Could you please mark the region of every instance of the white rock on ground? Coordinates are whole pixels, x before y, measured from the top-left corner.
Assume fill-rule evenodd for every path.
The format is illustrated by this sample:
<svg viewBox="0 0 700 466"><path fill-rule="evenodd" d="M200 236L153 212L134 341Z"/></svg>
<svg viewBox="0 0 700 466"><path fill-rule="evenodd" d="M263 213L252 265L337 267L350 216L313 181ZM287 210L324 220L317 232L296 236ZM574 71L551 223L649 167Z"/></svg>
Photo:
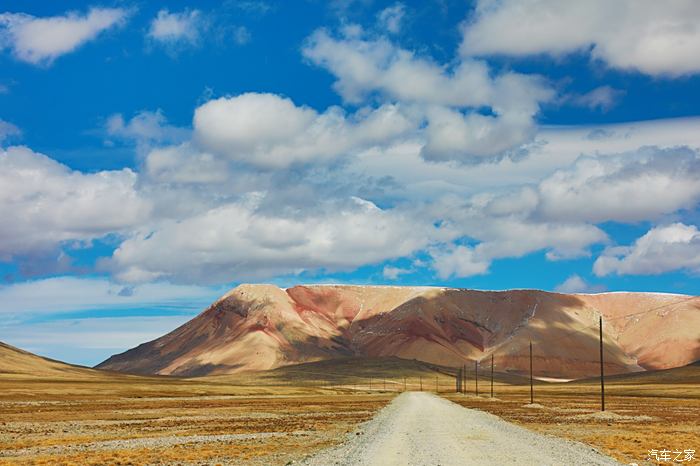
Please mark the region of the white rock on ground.
<svg viewBox="0 0 700 466"><path fill-rule="evenodd" d="M536 433L510 423L488 413L466 408L432 394L421 392L406 392L397 397L371 420L361 425L344 444L305 459L302 463L310 466L345 465L410 466L495 465L620 465L617 461L584 444Z"/></svg>

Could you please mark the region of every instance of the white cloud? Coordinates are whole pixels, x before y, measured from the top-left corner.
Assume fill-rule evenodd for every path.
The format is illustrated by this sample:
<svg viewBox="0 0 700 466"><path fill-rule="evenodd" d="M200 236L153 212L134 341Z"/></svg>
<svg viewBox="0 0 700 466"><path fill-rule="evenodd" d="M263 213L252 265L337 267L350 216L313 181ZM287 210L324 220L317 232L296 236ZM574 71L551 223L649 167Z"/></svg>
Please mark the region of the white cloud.
<svg viewBox="0 0 700 466"><path fill-rule="evenodd" d="M124 280L139 281L160 277L181 281L224 281L237 278L246 279L322 269L351 269L362 262L347 258L334 265L291 243L275 249L280 266L274 267L262 235L247 233L248 226L276 225L300 241L304 240L293 232L322 230L334 237L337 206L344 206L341 196L354 194L368 175L381 182L389 199L418 199L422 202L411 207L410 219L421 227L442 221L443 228L433 231L408 254L433 243L441 243L438 263L442 274L485 273L493 260L545 251L550 261L590 255L589 246L609 242L606 234L591 223L610 220L623 221L653 220L693 205L696 194L693 169L698 154L687 148L662 149L650 148L617 155L604 154L610 148L629 148L651 140L667 144L682 140L692 143L696 120L611 125L598 128L550 128L540 133L529 157L492 164L470 166L426 163L420 156L421 144L410 134L398 139L395 145L361 150L340 167L295 169L258 172L227 163L242 153L254 151L258 141L290 146L288 129L304 133L310 122L323 115L274 95L263 95L268 112L288 121L263 122L247 121L244 116L252 110L226 109L231 99L218 99L225 104L222 115L208 115L216 126L231 117L225 126L214 129L223 137L219 149L225 152L203 150L203 141L153 149L145 159L144 184L162 219L126 241L111 261L111 269ZM468 254L451 242L464 237L475 241ZM371 250L370 264L399 255ZM161 244L185 253L173 259L160 249ZM408 212L404 207L382 211L388 216ZM647 202L645 190L665 202ZM333 244L344 251L343 246L326 238L320 244ZM677 182L676 190L667 190L665 182ZM598 195L604 196L610 207L600 206ZM396 226L396 234L402 236L406 223ZM205 239L194 240L199 231L208 231ZM354 190L337 184L353 180ZM600 137L589 137L596 129L605 134ZM580 150L590 151L590 156L579 158ZM639 200L625 201L625 192ZM184 186L197 183L197 190ZM293 172L295 183L287 177Z"/></svg>
<svg viewBox="0 0 700 466"><path fill-rule="evenodd" d="M535 136L536 128L531 115L525 114L507 114L499 117L487 116L476 113L463 114L459 111L443 107L435 107L428 110L427 114L429 122L425 131L426 142L421 151L421 155L428 160L433 161L466 160L476 160L492 158L496 154L503 154Z"/></svg>
<svg viewBox="0 0 700 466"><path fill-rule="evenodd" d="M385 279L392 280L396 280L402 275L411 273L413 271L410 269L403 268L391 266L386 265L383 269L382 274Z"/></svg>
<svg viewBox="0 0 700 466"><path fill-rule="evenodd" d="M204 24L202 13L198 10L185 10L181 12L170 12L166 9L161 9L156 16L151 22L147 37L153 40L167 45L184 44L197 44L200 39L201 29Z"/></svg>
<svg viewBox="0 0 700 466"><path fill-rule="evenodd" d="M625 92L607 85L604 85L596 88L584 94L571 96L568 101L575 105L588 108L594 110L599 110L603 112L606 112L616 105Z"/></svg>
<svg viewBox="0 0 700 466"><path fill-rule="evenodd" d="M139 112L129 120L125 120L122 114L117 113L108 117L105 124L105 128L108 135L116 138L134 141L139 144L153 144L174 143L184 141L190 134L189 130L168 124L167 120L162 111L159 109L155 111L143 111Z"/></svg>
<svg viewBox="0 0 700 466"><path fill-rule="evenodd" d="M561 293L596 293L605 291L605 287L598 285L590 285L577 274L573 274L560 284L555 287L555 291Z"/></svg>
<svg viewBox="0 0 700 466"><path fill-rule="evenodd" d="M405 7L402 3L397 3L380 11L377 16L378 22L380 26L389 32L395 34L399 33L401 29L401 24L406 12Z"/></svg>
<svg viewBox="0 0 700 466"><path fill-rule="evenodd" d="M553 92L539 77L508 72L492 76L486 62L474 60L462 60L452 66L442 65L395 45L385 38L363 39L361 32L346 33L342 38L332 37L326 30L318 30L308 38L303 50L303 55L314 63L327 69L337 77L334 87L347 102L358 103L374 96L409 107L427 123L425 135L427 142L421 155L430 160L455 160L468 162L501 155L507 149L513 149L530 140L534 133L534 117L539 110L539 104L553 98ZM490 110L490 115L478 113L485 107Z"/></svg>
<svg viewBox="0 0 700 466"><path fill-rule="evenodd" d="M223 183L230 179L229 167L225 161L210 154L193 149L189 143L184 143L178 146L168 146L151 150L146 157L145 166L145 173L153 181L160 183L196 183L200 184L211 183Z"/></svg>
<svg viewBox="0 0 700 466"><path fill-rule="evenodd" d="M537 77L513 73L507 73L491 78L487 64L483 61L469 60L460 61L454 68L439 64L430 59L417 56L414 52L398 47L385 38L367 39L349 36L335 38L322 28L311 35L302 50L305 57L330 71L337 79L334 87L347 102L357 103L363 101L370 93L377 92L392 100L425 104L462 107L495 106L498 112L510 107L528 111L536 111L540 100L551 98L551 93Z"/></svg>
<svg viewBox="0 0 700 466"><path fill-rule="evenodd" d="M477 5L475 16L464 23L463 40L460 49L463 56L502 54L517 56L544 54L559 55L576 52L589 52L592 59L601 60L611 67L626 70L636 70L646 74L674 76L700 72L700 4L693 0L680 0L669 2L659 2L655 0L620 0L613 2L602 0L591 0L583 2L552 0L506 0L502 1L480 0Z"/></svg>
<svg viewBox="0 0 700 466"><path fill-rule="evenodd" d="M39 18L24 14L6 13L0 14L0 48L10 48L17 59L37 65L49 65L59 56L72 52L87 42L96 38L101 32L123 23L128 15L127 10L116 8L92 8L85 14L80 14L76 12L69 12L62 16L58 16Z"/></svg>
<svg viewBox="0 0 700 466"><path fill-rule="evenodd" d="M658 226L651 229L644 235L636 240L634 244L626 247L622 246L607 248L594 263L594 273L599 276L604 276L612 274L623 275L652 275L679 270L687 270L695 273L700 272L700 232L696 226L678 223L668 225Z"/></svg>
<svg viewBox="0 0 700 466"><path fill-rule="evenodd" d="M433 260L432 265L441 279L445 279L452 276L461 277L467 277L477 275L481 275L487 273L490 265L489 261L480 260L476 258L473 248L462 246L457 246L448 250L434 250L430 253Z"/></svg>
<svg viewBox="0 0 700 466"><path fill-rule="evenodd" d="M4 285L0 285L0 314L13 315L24 319L41 314L52 314L85 310L120 309L150 306L157 306L161 309L184 307L189 310L206 305L222 293L223 289L217 289L194 286L174 285L166 283L153 283L134 286L127 286L115 283L105 278L83 278L68 276L64 276Z"/></svg>
<svg viewBox="0 0 700 466"><path fill-rule="evenodd" d="M0 260L9 260L12 256L50 250L65 241L86 241L116 232L121 232L140 224L147 219L151 211L149 202L141 198L136 191L137 174L128 169L87 174L73 170L41 154L36 153L25 147L11 147L0 151L0 219Z"/></svg>
<svg viewBox="0 0 700 466"><path fill-rule="evenodd" d="M699 146L698 119L687 119L578 128L545 128L538 133L527 157L477 165L427 163L421 156L422 134L408 130L383 145L357 143L372 139L354 133L381 111L402 111L391 105L339 117L335 126L319 124L333 112L319 113L272 94L244 94L271 106L266 110L282 119L274 123L245 120L248 113L259 114L257 104L242 112L236 97L223 99L222 115L210 115L220 145L207 150L199 137L176 145L153 144L145 154L138 174L128 170L87 174L76 172L28 149L14 148L2 160L7 181L0 207L9 221L0 228L0 249L5 257L55 253L57 245L67 246L116 232L122 243L105 267L121 279L139 282L160 278L181 282L215 283L273 277L302 271L345 270L413 254L428 247L435 251L441 274L486 273L493 260L544 251L551 260L589 255L591 244L608 244L609 238L594 224L603 221L659 221L696 205L698 152L688 148L668 148L679 141ZM115 118L111 127L114 135L164 142L165 118L157 112L133 119ZM265 171L239 155L257 151L294 156ZM387 208L365 211L350 196L361 196ZM301 162L317 156L344 162L330 164ZM649 142L657 142L664 147L627 150ZM465 252L458 246L464 238L473 245ZM394 245L383 233L406 240ZM61 256L61 264L70 266L70 257ZM307 139L285 132L291 127ZM302 147L311 158L298 158ZM269 246L270 236L280 244ZM609 155L620 148L628 152ZM287 242L279 240L281 230Z"/></svg>
<svg viewBox="0 0 700 466"><path fill-rule="evenodd" d="M339 107L332 107L320 114L309 107L297 106L289 99L273 94L246 93L235 97L218 99L207 102L195 110L194 123L195 139L204 149L250 165L265 168L285 168L295 164L333 159L368 146L384 144L412 129L412 123L396 105L386 105L374 110L361 109L356 114L348 115Z"/></svg>
<svg viewBox="0 0 700 466"><path fill-rule="evenodd" d="M0 119L0 143L4 142L7 139L21 135L21 131L18 127L11 123Z"/></svg>
<svg viewBox="0 0 700 466"><path fill-rule="evenodd" d="M541 182L538 188L540 199L539 214L545 218L562 221L586 221L596 223L607 221L632 222L644 220L656 220L660 217L680 210L693 208L700 200L700 153L689 148L659 149L652 146L617 156L580 158L571 168L558 171Z"/></svg>
<svg viewBox="0 0 700 466"><path fill-rule="evenodd" d="M155 231L145 231L126 240L114 253L109 265L119 279L129 282L143 282L158 279L189 282L218 283L234 280L252 280L321 269L328 271L351 270L362 265L375 263L408 255L426 246L432 235L433 227L398 211L380 209L371 203L358 199L347 202L321 202L317 210L293 211L284 215L267 212L259 208L261 199L251 199L247 202L227 204L181 221L165 222Z"/></svg>
<svg viewBox="0 0 700 466"><path fill-rule="evenodd" d="M581 155L600 160L602 164L608 156L615 158L627 153L619 165L635 164L635 155L642 146L659 147L660 159L670 148L668 160L673 160L678 146L700 149L700 118L680 118L663 120L635 122L594 126L547 126L539 128L533 142L521 149L526 156L513 159L506 157L496 162L479 164L431 163L421 158L421 150L424 144L423 140L417 137L398 142L386 148L372 148L360 153L349 161L348 171L352 173L366 173L378 178L391 177L401 189L395 194L415 202L430 201L448 194L467 197L484 191L494 193L525 185L536 185L559 170L571 171ZM673 164L669 163L665 170L669 174L673 173ZM644 151L646 158L655 150L651 148ZM618 165L610 165L610 171Z"/></svg>

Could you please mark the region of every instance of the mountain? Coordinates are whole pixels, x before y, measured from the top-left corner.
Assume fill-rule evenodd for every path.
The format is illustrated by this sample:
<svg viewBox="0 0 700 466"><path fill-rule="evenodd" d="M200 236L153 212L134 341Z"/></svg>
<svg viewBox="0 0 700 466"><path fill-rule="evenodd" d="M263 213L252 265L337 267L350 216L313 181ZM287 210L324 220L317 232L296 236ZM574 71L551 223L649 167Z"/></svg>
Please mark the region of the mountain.
<svg viewBox="0 0 700 466"><path fill-rule="evenodd" d="M605 371L608 375L683 366L700 358L700 297L649 293L563 294L532 290L488 291L425 287L313 285L281 289L272 285L241 285L227 293L199 315L167 335L111 357L96 368L134 373L191 376L265 370L287 365L349 356L370 357L396 356L446 366L473 365L476 359L487 368L492 354L498 372L527 373L529 366L529 342L533 343L534 372L537 376L569 379L594 376L599 373L598 318L602 315L604 322Z"/></svg>

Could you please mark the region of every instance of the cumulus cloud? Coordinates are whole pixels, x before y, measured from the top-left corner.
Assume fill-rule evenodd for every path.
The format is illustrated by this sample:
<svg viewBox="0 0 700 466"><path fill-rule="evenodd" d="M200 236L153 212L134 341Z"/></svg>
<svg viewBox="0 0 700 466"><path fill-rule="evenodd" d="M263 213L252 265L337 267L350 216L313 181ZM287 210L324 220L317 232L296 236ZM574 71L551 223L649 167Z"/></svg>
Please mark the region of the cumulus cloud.
<svg viewBox="0 0 700 466"><path fill-rule="evenodd" d="M62 55L72 52L87 42L96 38L100 33L123 23L129 14L126 10L118 8L92 8L85 15L77 12L69 12L61 16L45 17L40 18L25 14L17 13L6 13L0 14L0 48L9 48L17 59L33 64L47 66L52 64L55 59Z"/></svg>
<svg viewBox="0 0 700 466"><path fill-rule="evenodd" d="M367 39L351 36L336 38L323 28L312 33L301 52L312 62L329 70L337 79L334 87L346 101L354 103L363 101L369 94L376 92L392 100L437 105L465 107L494 106L498 110L513 107L524 110L536 110L539 100L549 99L551 92L537 77L513 73L508 73L492 78L487 63L473 59L461 61L453 68L439 64L428 58L418 56L412 51L400 48L385 38Z"/></svg>
<svg viewBox="0 0 700 466"><path fill-rule="evenodd" d="M155 231L144 231L125 240L114 253L109 265L120 280L131 282L145 282L157 279L206 283L259 279L320 269L328 271L349 270L364 265L404 256L426 246L432 235L432 226L415 222L409 215L393 210L383 210L366 201L355 199L348 203L336 201L322 204L317 211L298 211L291 215L275 214L259 210L259 199L249 199L248 202L230 203L181 221L165 222Z"/></svg>
<svg viewBox="0 0 700 466"><path fill-rule="evenodd" d="M487 116L472 112L465 114L457 110L444 107L435 107L427 110L428 124L425 133L425 143L420 154L425 158L432 161L447 161L454 160L477 161L492 158L498 154L503 154L519 146L533 137L536 131L536 127L532 119L532 115L515 113L504 115L500 117Z"/></svg>
<svg viewBox="0 0 700 466"><path fill-rule="evenodd" d="M577 274L573 274L560 284L555 287L555 291L561 293L597 293L605 291L605 287L600 285L591 285Z"/></svg>
<svg viewBox="0 0 700 466"><path fill-rule="evenodd" d="M427 207L432 218L442 221L441 239L447 247L436 248L431 252L434 266L442 278L452 275L465 276L485 273L493 260L504 258L518 258L534 252L545 251L548 260L559 260L587 256L591 245L608 242L606 234L596 226L580 221L554 220L542 220L533 215L538 203L537 193L530 187L515 192L503 194L484 192L473 196L465 200L454 196L445 197ZM475 244L471 247L451 243L462 238L468 238Z"/></svg>
<svg viewBox="0 0 700 466"><path fill-rule="evenodd" d="M431 250L433 266L440 277L486 274L492 261L543 251L550 261L589 255L591 244L608 244L609 238L594 224L606 221L657 221L695 206L700 196L697 189L698 153L691 148L649 148L610 155L605 152L653 140L667 144L682 140L697 146L695 120L604 126L604 138L586 138L592 129L547 129L530 157L481 165L433 164L421 158L421 135L409 130L378 146L384 137L357 136L356 131L383 111L409 119L413 116L392 104L337 117L335 125L319 123L333 115L331 109L322 113L272 94L248 94L211 101L223 106L195 124L193 139L174 144L157 142L169 140L166 118L157 112L139 114L130 121L118 116L111 121L112 136L155 141L144 155L138 173L128 170L83 174L24 148L13 148L2 154L5 196L0 202L6 222L0 234L3 258L40 251L54 251L57 245L119 233L120 246L99 270L108 271L120 279L134 283L163 279L186 283L216 283L267 278L305 271L346 270ZM264 118L248 118L265 113L280 117L271 124ZM305 163L342 158L343 164ZM351 196L374 200L380 208ZM277 152L283 160L263 158ZM591 154L580 158L581 149ZM264 162L254 160L261 153Z"/></svg>
<svg viewBox="0 0 700 466"><path fill-rule="evenodd" d="M610 3L604 0L594 0L583 2L563 2L556 0L499 1L479 0L474 17L464 23L463 40L460 49L463 56L502 54L516 56L539 54L561 55L576 52L588 52L593 59L602 61L611 67L626 70L635 70L646 74L675 76L700 72L700 4L692 0L680 0L672 2L660 2L653 0L622 0Z"/></svg>
<svg viewBox="0 0 700 466"><path fill-rule="evenodd" d="M483 191L465 200L458 197L448 197L432 203L429 208L433 217L444 222L444 231L451 233L451 237L442 237L447 244L455 238L465 237L475 242L474 246L457 246L439 250L433 255L434 265L440 276L467 276L485 272L492 260L508 257L521 257L532 252L545 251L548 260L559 260L590 255L590 245L609 243L609 238L596 224L607 221L627 222L654 221L683 210L694 208L700 200L700 186L697 182L699 156L697 152L688 148L662 149L650 147L615 156L595 157L582 157L571 167L556 171L536 185L528 185L502 192Z"/></svg>
<svg viewBox="0 0 700 466"><path fill-rule="evenodd" d="M538 188L540 200L538 210L542 217L563 221L586 221L596 223L606 221L632 222L644 220L655 220L666 214L694 207L700 200L700 153L687 147L668 149L648 147L636 151L616 156L600 157L582 157L571 168L560 170L541 182Z"/></svg>
<svg viewBox="0 0 700 466"><path fill-rule="evenodd" d="M289 99L273 94L246 93L235 97L212 100L196 109L194 119L194 135L197 142L205 149L237 161L263 168L283 168L300 163L329 160L368 146L385 144L410 130L413 126L408 117L396 105L386 105L373 110L363 109L349 116L340 107L331 107L321 114L307 106L297 106Z"/></svg>
<svg viewBox="0 0 700 466"><path fill-rule="evenodd" d="M425 134L427 141L422 154L426 159L471 161L501 155L505 149L513 149L531 139L535 129L534 116L538 113L540 103L552 99L553 93L540 77L510 72L492 76L486 62L476 60L462 60L453 66L442 65L397 46L385 38L366 39L360 34L346 34L338 39L322 28L310 36L303 49L304 56L312 62L327 69L338 79L333 86L345 100L352 103L358 103L372 97L413 106L413 110L426 121L427 129ZM484 108L490 109L487 113L479 112Z"/></svg>
<svg viewBox="0 0 700 466"><path fill-rule="evenodd" d="M623 275L654 275L677 270L686 270L696 273L700 271L700 232L696 226L678 223L663 225L652 228L644 235L636 240L632 246L620 246L607 248L596 261L593 268L595 275L604 276L612 274Z"/></svg>
<svg viewBox="0 0 700 466"><path fill-rule="evenodd" d="M448 250L434 250L430 253L433 261L432 265L440 278L445 279L452 276L461 277L466 277L483 274L487 273L490 265L490 261L481 260L476 257L473 248L459 245Z"/></svg>
<svg viewBox="0 0 700 466"><path fill-rule="evenodd" d="M171 46L180 44L187 44L192 45L197 44L200 39L200 31L204 23L202 13L198 10L185 10L181 12L171 12L167 9L161 9L155 18L151 21L147 37L151 40Z"/></svg>
<svg viewBox="0 0 700 466"><path fill-rule="evenodd" d="M137 174L130 170L106 171L88 174L72 170L42 154L36 153L25 147L12 147L0 151L0 218L4 219L0 225L0 260L6 261L17 255L49 250L66 241L87 241L111 233L120 232L140 224L147 219L151 211L149 202L141 198L136 190Z"/></svg>
<svg viewBox="0 0 700 466"><path fill-rule="evenodd" d="M199 151L188 142L177 146L168 146L155 148L148 153L145 163L145 174L153 181L160 183L196 183L200 184L211 183L222 183L230 179L229 167L225 161L211 154Z"/></svg>

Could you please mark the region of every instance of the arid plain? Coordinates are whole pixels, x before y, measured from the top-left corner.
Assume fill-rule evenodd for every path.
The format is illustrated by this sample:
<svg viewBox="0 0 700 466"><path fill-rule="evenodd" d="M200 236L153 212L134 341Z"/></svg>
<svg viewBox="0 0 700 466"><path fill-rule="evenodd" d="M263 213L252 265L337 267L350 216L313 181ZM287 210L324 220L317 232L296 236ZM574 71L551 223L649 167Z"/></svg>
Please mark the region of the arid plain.
<svg viewBox="0 0 700 466"><path fill-rule="evenodd" d="M490 372L479 374L480 397L476 397L473 373L467 373L466 394L455 394L454 369L398 358L358 359L354 358L297 365L260 373L196 378L141 377L97 371L53 362L2 345L4 364L0 373L0 464L289 464L344 441L345 437L362 431L360 425L404 390L435 392L459 404L493 413L535 431L584 442L624 463L655 464L644 461L649 449L696 449L700 431L700 366L694 365L670 370L613 377L607 381L607 413L599 413L599 387L596 380L573 383L534 383L535 404L531 406L529 380L513 375L494 373L494 398L490 397ZM30 365L32 374L21 372Z"/></svg>

